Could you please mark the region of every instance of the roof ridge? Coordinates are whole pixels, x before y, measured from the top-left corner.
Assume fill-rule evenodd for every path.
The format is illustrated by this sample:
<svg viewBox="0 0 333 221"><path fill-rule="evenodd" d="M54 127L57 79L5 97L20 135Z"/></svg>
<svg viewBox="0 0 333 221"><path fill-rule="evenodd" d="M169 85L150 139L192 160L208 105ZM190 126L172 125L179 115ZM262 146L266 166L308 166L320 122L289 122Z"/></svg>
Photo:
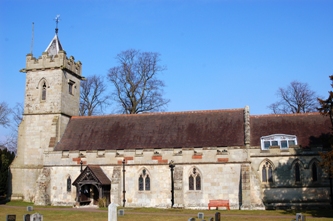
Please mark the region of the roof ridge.
<svg viewBox="0 0 333 221"><path fill-rule="evenodd" d="M196 113L208 113L221 112L240 111L245 109L243 108L238 108L234 109L224 109L208 110L204 110L188 111L184 111L166 112L149 112L137 114L114 114L89 116L72 116L72 118L94 118L111 117L120 117L118 116L126 117L135 116L162 115L172 115L177 114Z"/></svg>
<svg viewBox="0 0 333 221"><path fill-rule="evenodd" d="M250 117L273 117L288 116L302 116L317 115L322 115L318 112L309 112L307 113L296 113L280 114L270 114L254 115L250 115Z"/></svg>

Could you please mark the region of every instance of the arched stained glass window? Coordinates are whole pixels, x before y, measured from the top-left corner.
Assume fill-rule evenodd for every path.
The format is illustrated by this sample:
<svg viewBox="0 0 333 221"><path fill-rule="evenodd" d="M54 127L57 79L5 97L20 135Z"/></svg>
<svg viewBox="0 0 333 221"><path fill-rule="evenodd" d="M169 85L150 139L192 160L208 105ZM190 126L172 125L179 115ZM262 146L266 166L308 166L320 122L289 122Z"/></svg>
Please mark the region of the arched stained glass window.
<svg viewBox="0 0 333 221"><path fill-rule="evenodd" d="M67 192L71 192L71 179L69 176L67 179Z"/></svg>
<svg viewBox="0 0 333 221"><path fill-rule="evenodd" d="M313 163L312 166L311 170L312 168L312 181L314 182L318 180L318 174L317 167L316 163Z"/></svg>
<svg viewBox="0 0 333 221"><path fill-rule="evenodd" d="M199 173L196 177L196 190L201 190L201 178Z"/></svg>
<svg viewBox="0 0 333 221"><path fill-rule="evenodd" d="M300 167L298 161L295 165L295 182L300 182L301 181L300 174Z"/></svg>
<svg viewBox="0 0 333 221"><path fill-rule="evenodd" d="M144 189L143 178L141 174L138 181L139 185L139 191L143 191Z"/></svg>
<svg viewBox="0 0 333 221"><path fill-rule="evenodd" d="M262 182L267 182L267 175L266 168L265 164L262 168Z"/></svg>
<svg viewBox="0 0 333 221"><path fill-rule="evenodd" d="M190 175L189 176L189 190L201 190L201 177L196 168L193 168Z"/></svg>
<svg viewBox="0 0 333 221"><path fill-rule="evenodd" d="M194 179L192 175L190 175L189 178L189 190L194 190Z"/></svg>
<svg viewBox="0 0 333 221"><path fill-rule="evenodd" d="M268 167L268 182L273 182L273 174L272 167L270 164Z"/></svg>
<svg viewBox="0 0 333 221"><path fill-rule="evenodd" d="M145 179L145 190L149 191L150 189L150 178L148 174Z"/></svg>
<svg viewBox="0 0 333 221"><path fill-rule="evenodd" d="M150 191L151 186L151 182L149 174L148 175L146 169L143 169L139 177L138 182L139 191Z"/></svg>
<svg viewBox="0 0 333 221"><path fill-rule="evenodd" d="M266 161L262 167L261 174L262 172L262 182L265 183L273 183L273 167L270 162Z"/></svg>

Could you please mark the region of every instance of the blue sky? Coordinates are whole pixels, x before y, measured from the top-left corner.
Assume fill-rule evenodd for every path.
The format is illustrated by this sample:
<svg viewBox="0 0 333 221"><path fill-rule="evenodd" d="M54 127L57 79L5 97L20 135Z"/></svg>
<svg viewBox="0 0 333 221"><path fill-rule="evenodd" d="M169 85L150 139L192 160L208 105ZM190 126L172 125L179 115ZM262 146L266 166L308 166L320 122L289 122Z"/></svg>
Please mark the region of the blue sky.
<svg viewBox="0 0 333 221"><path fill-rule="evenodd" d="M24 101L25 74L18 71L25 66L25 55L31 52L32 22L34 22L34 38L33 55L38 58L46 48L54 35L55 24L54 17L60 14L59 37L62 45L68 56L72 55L83 63L83 76L96 74L106 76L108 69L116 65L115 56L128 48L161 53L161 63L168 68L160 77L166 84L165 97L171 100L166 111L179 111L242 108L249 104L251 114L266 114L270 112L267 106L277 100L276 94L277 88L287 86L291 81L296 80L306 83L321 96L326 97L331 89L328 76L333 74L333 1L317 0L247 0L142 0L59 0L55 1L31 0L0 0L0 101L5 101L11 106ZM0 128L0 136L8 132Z"/></svg>

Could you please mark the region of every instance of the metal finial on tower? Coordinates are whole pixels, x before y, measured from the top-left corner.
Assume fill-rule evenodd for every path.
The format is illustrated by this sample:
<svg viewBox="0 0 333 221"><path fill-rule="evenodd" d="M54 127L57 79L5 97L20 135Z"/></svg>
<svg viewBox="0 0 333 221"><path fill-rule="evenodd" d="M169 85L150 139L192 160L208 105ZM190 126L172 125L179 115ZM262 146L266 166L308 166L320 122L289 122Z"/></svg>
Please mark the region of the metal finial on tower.
<svg viewBox="0 0 333 221"><path fill-rule="evenodd" d="M56 22L56 26L55 33L58 34L58 24L60 20L60 15L56 15L55 20Z"/></svg>

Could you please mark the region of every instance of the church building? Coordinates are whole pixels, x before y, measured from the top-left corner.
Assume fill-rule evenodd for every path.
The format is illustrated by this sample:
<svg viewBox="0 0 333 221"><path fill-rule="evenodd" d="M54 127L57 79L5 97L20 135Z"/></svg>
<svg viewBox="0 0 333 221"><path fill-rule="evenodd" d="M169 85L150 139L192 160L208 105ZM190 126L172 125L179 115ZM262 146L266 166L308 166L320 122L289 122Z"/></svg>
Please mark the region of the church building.
<svg viewBox="0 0 333 221"><path fill-rule="evenodd" d="M319 166L320 159L319 152L326 150L325 138L331 131L329 118L318 113L267 115L251 115L249 107L234 109L136 114L137 115L116 114L100 116L79 116L80 82L85 79L82 74L82 64L72 56L68 57L61 44L56 30L54 38L39 58L35 58L31 53L26 56L26 67L20 71L26 73L24 111L23 119L19 127L17 155L10 168L12 178L11 187L11 199L29 201L39 205L77 205L96 204L102 199L108 203L113 202L125 207L141 207L207 209L210 200L220 199L229 201L230 209L262 209L304 207L329 207L329 184L327 176Z"/></svg>

